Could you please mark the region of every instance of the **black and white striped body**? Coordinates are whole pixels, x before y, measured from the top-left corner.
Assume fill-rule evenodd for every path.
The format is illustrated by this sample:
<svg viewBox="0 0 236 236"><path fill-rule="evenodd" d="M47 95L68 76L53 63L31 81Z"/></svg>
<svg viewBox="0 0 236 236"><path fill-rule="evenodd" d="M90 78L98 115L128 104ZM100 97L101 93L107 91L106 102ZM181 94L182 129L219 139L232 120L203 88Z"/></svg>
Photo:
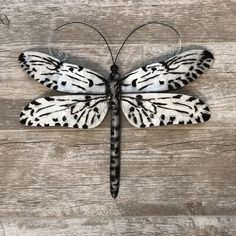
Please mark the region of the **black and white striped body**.
<svg viewBox="0 0 236 236"><path fill-rule="evenodd" d="M110 155L110 189L112 197L115 198L117 197L119 189L120 175L120 104L121 94L120 77L117 71L118 71L118 67L114 65L111 68L112 72L110 76L110 92L110 103L111 125L111 134Z"/></svg>

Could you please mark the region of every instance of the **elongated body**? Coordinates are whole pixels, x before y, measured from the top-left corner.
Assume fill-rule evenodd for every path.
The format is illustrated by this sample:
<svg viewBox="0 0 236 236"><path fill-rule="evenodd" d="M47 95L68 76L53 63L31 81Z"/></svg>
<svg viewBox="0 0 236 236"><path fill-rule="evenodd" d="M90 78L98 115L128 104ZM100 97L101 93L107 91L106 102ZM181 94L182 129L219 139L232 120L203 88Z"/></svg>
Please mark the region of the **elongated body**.
<svg viewBox="0 0 236 236"><path fill-rule="evenodd" d="M121 92L121 88L119 79L118 68L115 64L111 68L112 72L110 76L110 81L111 81L109 85L110 89L110 103L111 125L111 134L110 155L110 191L113 198L116 198L118 194L119 189L120 175L120 106Z"/></svg>

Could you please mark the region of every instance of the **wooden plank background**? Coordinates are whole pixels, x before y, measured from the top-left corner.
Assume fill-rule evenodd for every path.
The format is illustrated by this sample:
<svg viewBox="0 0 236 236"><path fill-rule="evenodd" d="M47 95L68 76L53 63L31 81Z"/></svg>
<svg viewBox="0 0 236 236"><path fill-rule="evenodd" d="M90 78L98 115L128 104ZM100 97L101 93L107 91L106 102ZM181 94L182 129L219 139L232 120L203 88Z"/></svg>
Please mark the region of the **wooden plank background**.
<svg viewBox="0 0 236 236"><path fill-rule="evenodd" d="M132 236L141 235L180 236L236 236L236 230L236 96L236 4L234 0L206 0L202 1L192 0L149 0L145 1L135 0L79 0L75 1L0 0L0 232L1 236L22 236L123 235ZM185 88L183 92L196 95L208 102L212 112L212 119L205 124L144 129L133 128L124 119L122 134L122 153L121 186L118 198L114 202L109 192L109 117L105 120L101 126L93 130L45 129L23 127L18 121L19 114L23 106L33 99L52 92L28 78L20 69L17 58L22 51L33 48L46 51L48 39L53 29L67 21L85 21L99 28L107 38L115 53L123 39L135 26L153 20L168 22L180 32L184 46L194 45L206 47L214 53L216 59L213 67L198 80ZM107 76L111 63L109 55L103 41L91 31L82 27L74 26L58 32L52 45L56 48L61 47L69 52L71 56L70 62L79 61L81 65L91 67ZM118 63L123 74L177 47L177 39L173 32L161 26L152 26L142 30L134 35L123 51Z"/></svg>

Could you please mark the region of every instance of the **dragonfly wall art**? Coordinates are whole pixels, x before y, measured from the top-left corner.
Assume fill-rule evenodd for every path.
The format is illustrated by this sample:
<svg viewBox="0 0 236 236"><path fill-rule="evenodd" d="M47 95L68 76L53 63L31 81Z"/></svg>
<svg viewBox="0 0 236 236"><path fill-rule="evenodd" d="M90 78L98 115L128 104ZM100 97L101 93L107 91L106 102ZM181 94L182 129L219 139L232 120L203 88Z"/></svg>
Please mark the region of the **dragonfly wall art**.
<svg viewBox="0 0 236 236"><path fill-rule="evenodd" d="M56 126L84 129L96 128L103 121L109 110L111 115L110 189L112 197L116 198L119 190L120 174L120 130L121 126L120 122L121 110L131 125L138 128L142 128L175 124L194 124L207 121L210 117L210 112L208 106L202 101L196 97L181 94L169 93L169 91L180 89L196 79L208 69L212 65L214 58L211 52L207 50L196 49L183 52L163 61L145 65L121 78L118 67L115 60L111 66L111 75L107 78L89 69L76 65L63 62L53 56L34 51L25 51L19 57L19 61L22 68L32 78L50 89L71 94L72 95L50 96L33 100L21 111L20 120L24 125L41 127Z"/></svg>

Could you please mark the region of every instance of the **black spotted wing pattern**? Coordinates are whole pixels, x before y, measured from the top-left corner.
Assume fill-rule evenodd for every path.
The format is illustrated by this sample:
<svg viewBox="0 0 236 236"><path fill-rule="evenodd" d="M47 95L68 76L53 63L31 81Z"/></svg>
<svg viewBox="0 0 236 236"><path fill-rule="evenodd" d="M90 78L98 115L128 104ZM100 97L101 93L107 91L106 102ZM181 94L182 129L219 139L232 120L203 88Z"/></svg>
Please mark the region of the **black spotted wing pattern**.
<svg viewBox="0 0 236 236"><path fill-rule="evenodd" d="M19 58L19 62L22 68L29 76L45 86L51 89L63 92L76 93L86 93L101 94L105 94L107 87L107 81L99 74L83 67L67 63L62 62L54 57L48 55L43 53L32 51L27 51L20 54Z"/></svg>
<svg viewBox="0 0 236 236"><path fill-rule="evenodd" d="M121 101L121 105L123 112L130 123L134 126L140 128L155 126L159 126L175 124L194 124L203 122L207 121L210 117L210 112L208 106L202 101L195 97L184 95L177 94L159 93L145 93L143 94L129 94L123 95Z"/></svg>
<svg viewBox="0 0 236 236"><path fill-rule="evenodd" d="M67 95L63 96L55 96L40 98L33 101L26 106L22 111L20 117L20 122L28 126L36 126L40 127L51 126L61 126L75 128L79 128L84 129L97 127L101 123L105 117L108 111L108 104L106 96L100 95Z"/></svg>
<svg viewBox="0 0 236 236"><path fill-rule="evenodd" d="M165 61L147 65L132 72L125 76L122 81L121 88L123 93L127 93L158 92L179 89L183 87L196 79L203 73L213 64L214 58L211 52L204 50L190 50L179 54Z"/></svg>

